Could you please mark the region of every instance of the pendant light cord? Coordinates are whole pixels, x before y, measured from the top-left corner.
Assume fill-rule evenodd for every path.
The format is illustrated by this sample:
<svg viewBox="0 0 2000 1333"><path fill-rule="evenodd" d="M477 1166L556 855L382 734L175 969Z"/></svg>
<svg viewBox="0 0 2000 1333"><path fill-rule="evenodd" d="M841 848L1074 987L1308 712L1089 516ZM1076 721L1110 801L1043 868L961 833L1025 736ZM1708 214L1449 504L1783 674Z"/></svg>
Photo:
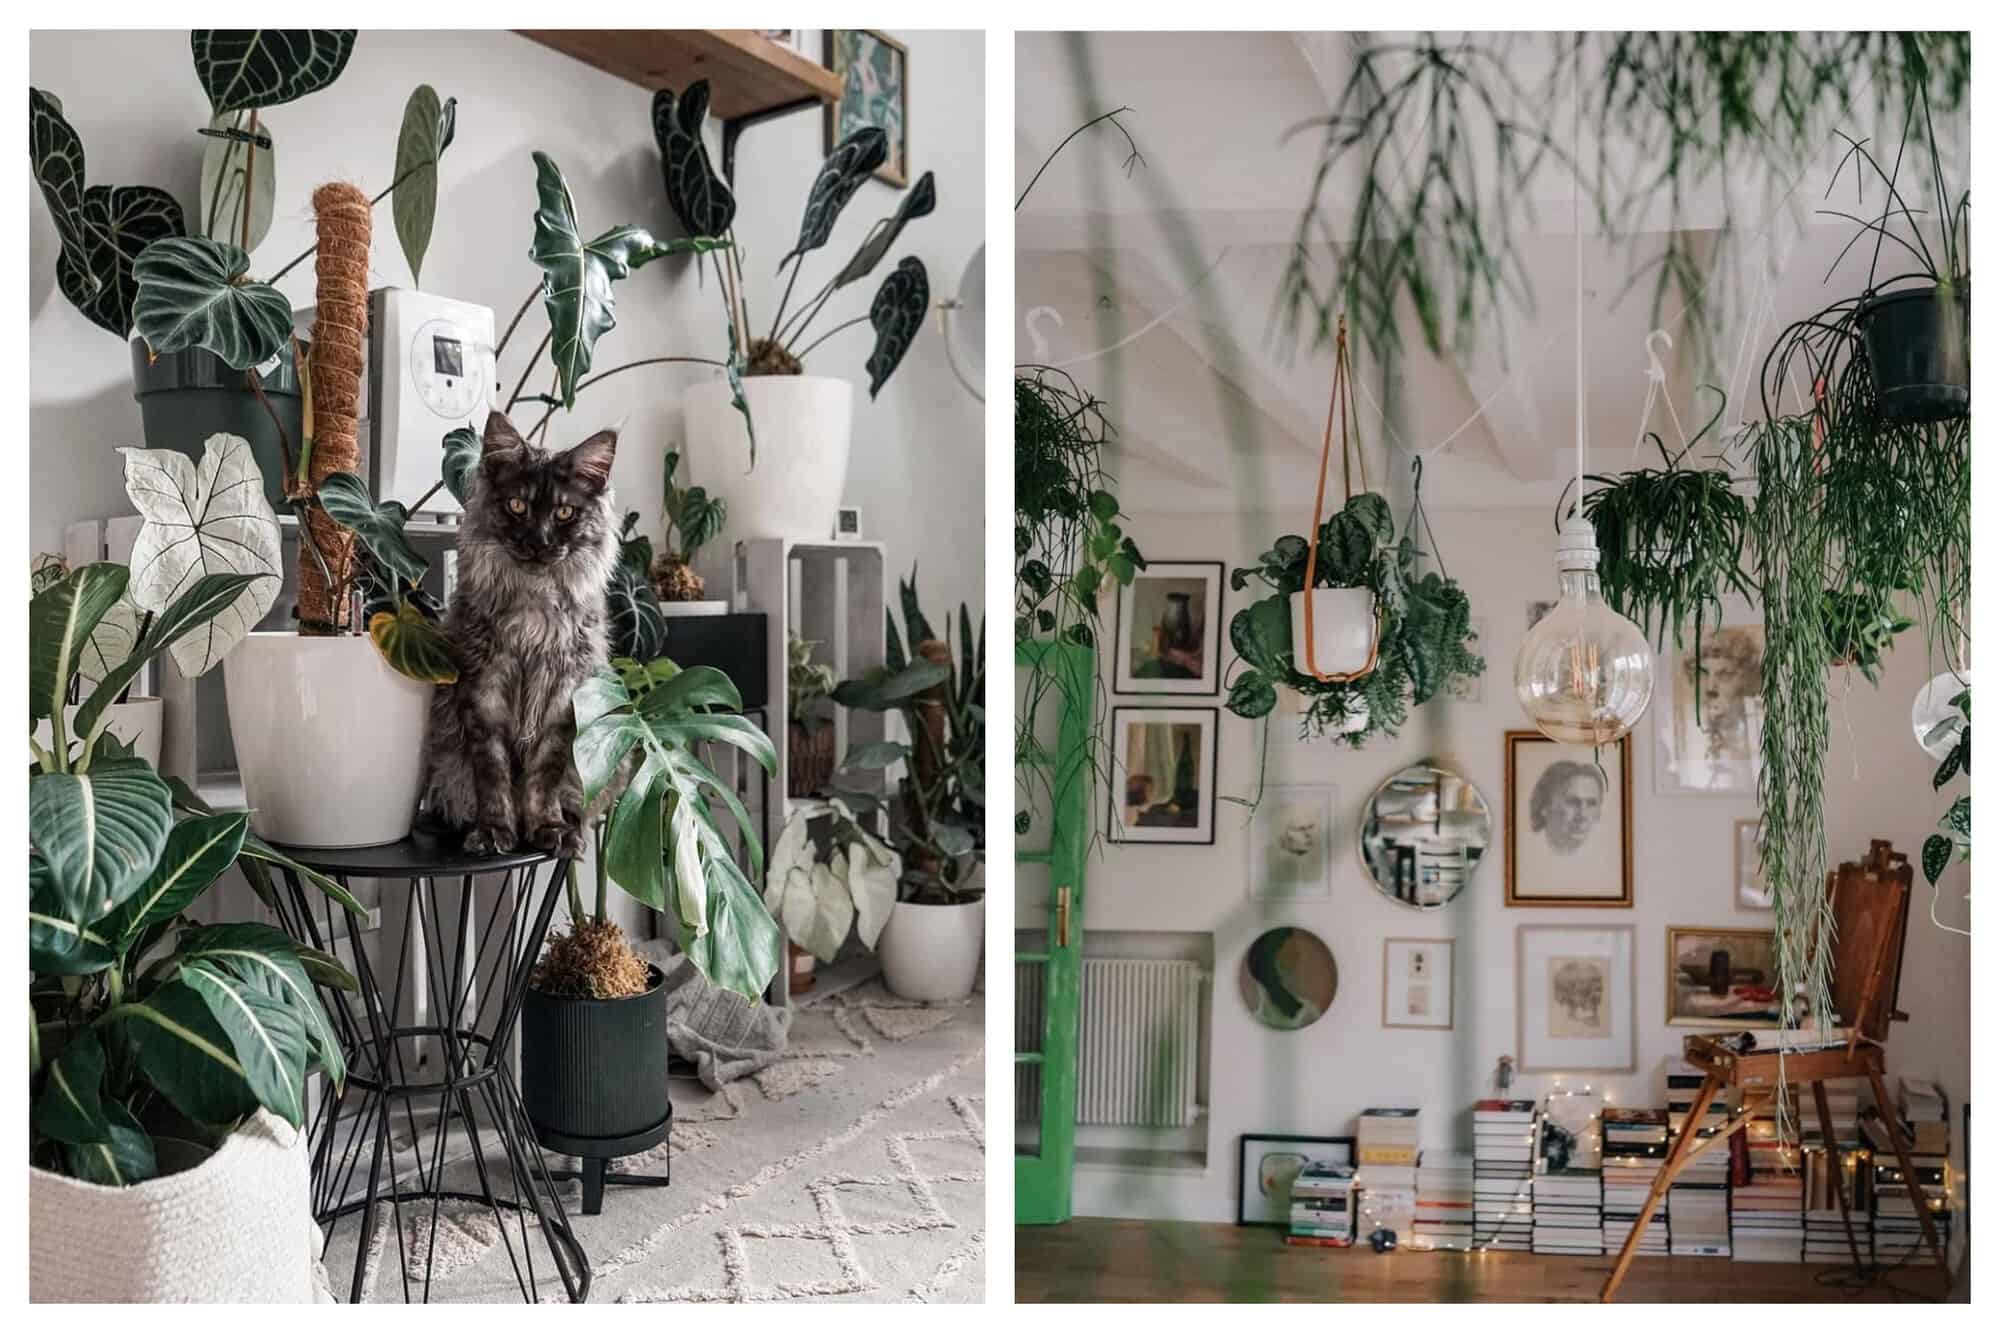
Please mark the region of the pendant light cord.
<svg viewBox="0 0 2000 1333"><path fill-rule="evenodd" d="M1583 253L1580 212L1581 137L1580 130L1580 59L1582 36L1579 32L1573 46L1572 69L1572 143L1573 165L1572 214L1574 238L1575 306L1576 420L1576 467L1577 513L1582 514L1585 479L1585 414L1583 300Z"/></svg>

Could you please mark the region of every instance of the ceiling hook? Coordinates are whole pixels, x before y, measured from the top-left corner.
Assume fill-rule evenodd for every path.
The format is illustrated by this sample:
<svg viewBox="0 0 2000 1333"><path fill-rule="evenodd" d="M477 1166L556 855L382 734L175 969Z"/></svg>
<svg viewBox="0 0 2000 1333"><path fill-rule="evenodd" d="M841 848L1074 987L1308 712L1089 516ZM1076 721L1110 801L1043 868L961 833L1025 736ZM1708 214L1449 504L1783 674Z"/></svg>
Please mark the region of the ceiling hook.
<svg viewBox="0 0 2000 1333"><path fill-rule="evenodd" d="M1033 360L1040 365L1049 362L1050 350L1047 339L1038 326L1038 319L1052 320L1058 329L1064 326L1063 315L1055 307L1043 305L1031 308L1025 315L1024 319L1032 351Z"/></svg>
<svg viewBox="0 0 2000 1333"><path fill-rule="evenodd" d="M1660 347L1655 342L1663 344L1666 350L1671 351L1673 344L1672 335L1662 328L1655 328L1645 338L1648 361L1647 374L1649 379L1657 383L1664 384L1666 377L1666 371L1661 359Z"/></svg>

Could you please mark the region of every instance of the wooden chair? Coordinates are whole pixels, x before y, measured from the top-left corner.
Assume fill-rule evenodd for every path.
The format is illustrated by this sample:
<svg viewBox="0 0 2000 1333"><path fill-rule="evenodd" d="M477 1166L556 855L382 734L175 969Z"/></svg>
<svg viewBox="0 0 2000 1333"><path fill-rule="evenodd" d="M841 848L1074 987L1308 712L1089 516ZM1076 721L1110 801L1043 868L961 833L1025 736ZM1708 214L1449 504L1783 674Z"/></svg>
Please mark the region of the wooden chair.
<svg viewBox="0 0 2000 1333"><path fill-rule="evenodd" d="M1949 1268L1884 1081L1883 1045L1891 1022L1909 1017L1896 1007L1912 882L1912 866L1885 841L1875 839L1863 863L1844 863L1828 876L1835 927L1831 980L1834 1010L1853 1024L1845 1041L1786 1047L1781 1058L1777 1047L1739 1052L1717 1036L1689 1036L1684 1058L1705 1072L1705 1079L1599 1296L1610 1301L1628 1270L1646 1227L1676 1177L1697 1155L1724 1141L1779 1098L1784 1081L1811 1087L1822 1132L1831 1134L1825 1079L1866 1078L1871 1084L1884 1129L1899 1161L1926 1240L1943 1271ZM1698 1127L1711 1104L1728 1088L1743 1093L1743 1106L1709 1137L1698 1137ZM1856 1266L1863 1262L1853 1233L1849 1199L1836 1171L1833 1184Z"/></svg>

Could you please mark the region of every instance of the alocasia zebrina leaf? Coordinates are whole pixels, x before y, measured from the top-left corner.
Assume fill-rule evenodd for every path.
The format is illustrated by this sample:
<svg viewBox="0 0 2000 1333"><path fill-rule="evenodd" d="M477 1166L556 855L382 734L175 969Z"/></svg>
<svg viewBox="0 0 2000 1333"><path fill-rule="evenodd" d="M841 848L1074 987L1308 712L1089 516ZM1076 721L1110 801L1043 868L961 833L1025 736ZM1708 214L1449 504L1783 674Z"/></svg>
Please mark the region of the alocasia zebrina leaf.
<svg viewBox="0 0 2000 1333"><path fill-rule="evenodd" d="M340 75L353 51L357 30L192 30L190 36L195 71L210 100L212 113L276 106L326 88Z"/></svg>
<svg viewBox="0 0 2000 1333"><path fill-rule="evenodd" d="M870 378L869 392L872 399L894 371L925 322L929 307L929 289L926 269L920 260L913 256L904 259L883 282L872 303L869 317L876 334L875 345L866 363Z"/></svg>
<svg viewBox="0 0 2000 1333"><path fill-rule="evenodd" d="M691 236L726 236L732 224L736 206L731 188L712 167L701 132L709 102L709 87L706 79L693 83L680 96L665 88L656 93L652 105L652 126L661 155L664 192L677 219Z"/></svg>
<svg viewBox="0 0 2000 1333"><path fill-rule="evenodd" d="M836 146L824 161L809 191L797 241L785 260L790 260L825 245L841 211L863 182L887 160L888 137L880 127L870 126L860 129Z"/></svg>
<svg viewBox="0 0 2000 1333"><path fill-rule="evenodd" d="M893 246L903 228L909 221L926 216L935 210L936 197L933 175L927 170L903 196L894 214L876 223L861 246L835 278L835 288L842 287L869 275Z"/></svg>
<svg viewBox="0 0 2000 1333"><path fill-rule="evenodd" d="M149 245L133 268L139 285L132 315L139 331L155 355L197 346L207 349L234 369L248 370L273 357L287 346L293 334L291 301L268 284L245 281L250 258L235 245L204 238L172 237Z"/></svg>

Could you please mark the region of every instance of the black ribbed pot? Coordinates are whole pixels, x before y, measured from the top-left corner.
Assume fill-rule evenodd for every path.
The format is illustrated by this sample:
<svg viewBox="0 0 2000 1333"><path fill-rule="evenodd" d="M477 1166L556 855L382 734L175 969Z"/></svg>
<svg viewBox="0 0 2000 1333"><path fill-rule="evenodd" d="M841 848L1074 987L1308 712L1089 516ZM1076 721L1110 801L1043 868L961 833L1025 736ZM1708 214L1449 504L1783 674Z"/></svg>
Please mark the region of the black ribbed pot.
<svg viewBox="0 0 2000 1333"><path fill-rule="evenodd" d="M287 507L283 492L285 447L280 444L279 426L295 458L302 434L302 398L290 345L259 378L269 411L250 386L249 372L235 370L208 350L196 347L152 357L143 338L131 342L134 392L141 409L144 437L148 448L173 450L200 460L209 436L226 432L246 439L265 482L266 498L281 512Z"/></svg>
<svg viewBox="0 0 2000 1333"><path fill-rule="evenodd" d="M636 997L603 1000L554 995L528 987L521 1012L520 1089L528 1116L545 1147L582 1156L623 1156L653 1146L667 1135L671 1117L668 1076L667 997L660 968L649 967L650 989Z"/></svg>
<svg viewBox="0 0 2000 1333"><path fill-rule="evenodd" d="M1854 319L1864 339L1879 410L1894 421L1929 422L1961 417L1969 413L1969 287L1962 283L1951 290L1934 286L1897 290L1868 296L1857 306Z"/></svg>

